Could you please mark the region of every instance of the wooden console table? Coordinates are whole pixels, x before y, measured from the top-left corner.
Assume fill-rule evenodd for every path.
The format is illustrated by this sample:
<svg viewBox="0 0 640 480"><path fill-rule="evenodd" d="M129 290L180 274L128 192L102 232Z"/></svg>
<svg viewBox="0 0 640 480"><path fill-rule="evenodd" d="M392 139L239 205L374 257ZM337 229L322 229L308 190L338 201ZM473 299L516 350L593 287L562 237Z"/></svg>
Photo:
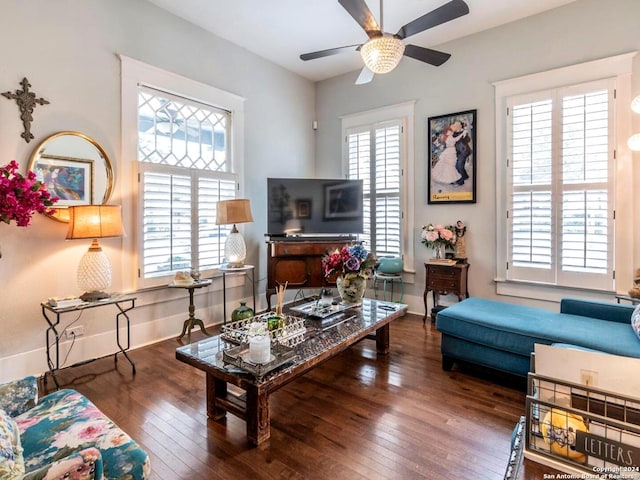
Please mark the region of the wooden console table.
<svg viewBox="0 0 640 480"><path fill-rule="evenodd" d="M271 240L267 242L267 280L266 297L268 309L271 310L271 296L276 293L277 285L288 283L289 288L320 288L324 286L336 284L327 281L323 275L321 259L329 251L341 248L352 243L350 239L337 239L335 240L306 240L302 241L282 240L275 241Z"/></svg>
<svg viewBox="0 0 640 480"><path fill-rule="evenodd" d="M266 374L260 380L248 372L225 363L223 359L223 349L236 346L224 341L220 336L212 337L176 349L176 359L205 372L207 416L216 421L222 421L228 412L246 421L247 439L254 445L260 445L270 438L270 398L277 390L370 335L375 336L377 355L388 355L390 346L389 323L407 313L407 305L364 298L361 307L350 309L345 312L346 317L333 326L323 327L313 320L306 320L305 340L293 346L296 355L291 362ZM231 390L228 386L238 387L243 393Z"/></svg>
<svg viewBox="0 0 640 480"><path fill-rule="evenodd" d="M469 263L448 265L432 262L424 262L426 275L424 295L423 293L425 312L422 322L426 322L427 314L427 301L428 293L431 291L433 295L434 307L435 312L439 309L439 294L454 294L458 297L459 301L469 297L468 287L467 284Z"/></svg>

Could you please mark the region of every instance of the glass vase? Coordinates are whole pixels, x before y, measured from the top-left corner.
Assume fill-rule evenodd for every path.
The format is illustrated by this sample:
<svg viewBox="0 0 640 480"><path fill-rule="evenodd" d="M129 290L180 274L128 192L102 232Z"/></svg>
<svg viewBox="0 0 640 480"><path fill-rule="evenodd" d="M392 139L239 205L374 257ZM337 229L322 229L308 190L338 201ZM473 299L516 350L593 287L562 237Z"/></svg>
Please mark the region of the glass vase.
<svg viewBox="0 0 640 480"><path fill-rule="evenodd" d="M359 276L351 278L346 278L340 275L336 280L337 289L341 299L344 304L355 305L361 304L366 288L366 279Z"/></svg>
<svg viewBox="0 0 640 480"><path fill-rule="evenodd" d="M435 260L441 260L445 258L445 246L441 244L437 245L433 248L433 257L431 257Z"/></svg>
<svg viewBox="0 0 640 480"><path fill-rule="evenodd" d="M252 308L247 306L245 301L241 301L239 306L232 312L231 317L231 321L237 321L246 319L254 316L254 312Z"/></svg>

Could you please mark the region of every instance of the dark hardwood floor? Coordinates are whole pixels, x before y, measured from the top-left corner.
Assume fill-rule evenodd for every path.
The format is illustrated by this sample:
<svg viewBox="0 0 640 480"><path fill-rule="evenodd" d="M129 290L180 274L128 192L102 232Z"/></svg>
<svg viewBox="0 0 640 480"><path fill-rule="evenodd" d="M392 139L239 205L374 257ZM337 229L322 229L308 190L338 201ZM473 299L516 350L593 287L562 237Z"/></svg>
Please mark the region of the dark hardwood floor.
<svg viewBox="0 0 640 480"><path fill-rule="evenodd" d="M58 372L57 377L63 387L74 388L86 395L106 414L140 443L150 455L154 479L448 479L502 479L508 461L512 430L524 410L525 388L524 381L465 366L446 372L441 369L440 336L432 322L423 325L420 315L408 315L391 324L391 353L377 358L374 341L365 340L281 389L271 397L271 439L259 447L250 447L245 438L245 422L229 414L223 424L208 420L205 411L204 373L175 360L175 349L180 343L173 339L130 351L138 373L133 376L129 365L121 356L115 368L112 357ZM542 478L542 473L529 465L523 479ZM192 341L203 338L201 332L192 334Z"/></svg>

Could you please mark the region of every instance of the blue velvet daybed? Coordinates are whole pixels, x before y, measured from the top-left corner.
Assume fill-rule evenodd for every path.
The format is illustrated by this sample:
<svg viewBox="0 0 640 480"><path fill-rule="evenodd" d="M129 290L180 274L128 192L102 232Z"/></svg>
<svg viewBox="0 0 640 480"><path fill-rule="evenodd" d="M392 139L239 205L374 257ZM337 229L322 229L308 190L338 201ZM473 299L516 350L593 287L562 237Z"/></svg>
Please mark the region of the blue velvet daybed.
<svg viewBox="0 0 640 480"><path fill-rule="evenodd" d="M519 305L479 298L469 298L438 312L436 319L436 327L441 333L442 368L449 371L456 360L466 361L525 377L530 370L530 357L536 343L551 345L556 344L565 344L623 356L640 358L640 341L631 326L631 316L635 307L630 305L568 298L562 299L559 313L539 308Z"/></svg>

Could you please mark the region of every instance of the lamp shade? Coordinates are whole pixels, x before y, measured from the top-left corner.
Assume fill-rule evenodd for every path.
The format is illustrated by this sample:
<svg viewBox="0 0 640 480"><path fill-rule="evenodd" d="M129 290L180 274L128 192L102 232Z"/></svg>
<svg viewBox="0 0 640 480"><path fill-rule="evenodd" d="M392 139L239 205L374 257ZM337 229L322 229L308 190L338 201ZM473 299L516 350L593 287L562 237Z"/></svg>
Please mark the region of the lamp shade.
<svg viewBox="0 0 640 480"><path fill-rule="evenodd" d="M70 219L66 239L93 239L91 245L82 258L78 267L77 276L78 286L86 292L79 298L88 302L97 301L110 296L103 290L111 286L112 276L111 265L108 258L98 243L97 238L119 237L124 235L122 220L121 209L120 205L84 205L69 207Z"/></svg>
<svg viewBox="0 0 640 480"><path fill-rule="evenodd" d="M217 214L216 219L216 225L223 225L253 222L249 199L232 199L234 200L217 201L216 210Z"/></svg>
<svg viewBox="0 0 640 480"><path fill-rule="evenodd" d="M361 47L360 52L362 58L368 69L377 74L387 73L393 70L398 64L402 58L405 48L404 42L390 34L383 34L382 36L376 37L369 40Z"/></svg>
<svg viewBox="0 0 640 480"><path fill-rule="evenodd" d="M104 238L111 237L119 237L124 235L124 230L122 222L121 206L117 205L83 205L69 207L70 219L66 239Z"/></svg>
<svg viewBox="0 0 640 480"><path fill-rule="evenodd" d="M216 225L223 225L233 224L233 228L228 235L225 242L224 253L226 259L229 267L243 267L246 256L246 246L243 237L238 231L235 225L239 223L253 222L249 199L232 199L234 200L218 201L216 207Z"/></svg>

